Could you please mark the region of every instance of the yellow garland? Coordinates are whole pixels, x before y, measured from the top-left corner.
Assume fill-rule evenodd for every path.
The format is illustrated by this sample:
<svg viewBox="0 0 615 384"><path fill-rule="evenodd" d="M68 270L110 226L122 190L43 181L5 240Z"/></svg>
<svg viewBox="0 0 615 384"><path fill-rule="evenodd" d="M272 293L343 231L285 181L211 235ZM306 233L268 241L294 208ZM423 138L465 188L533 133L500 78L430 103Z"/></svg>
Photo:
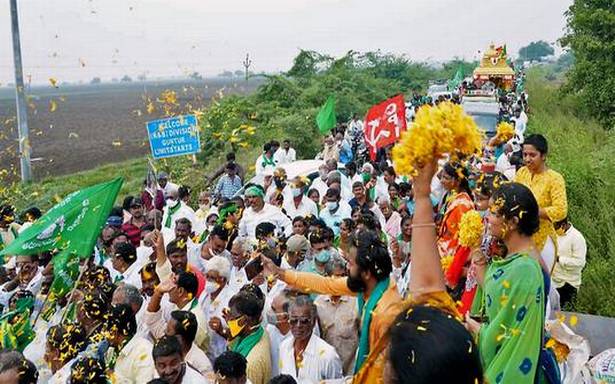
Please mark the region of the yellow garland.
<svg viewBox="0 0 615 384"><path fill-rule="evenodd" d="M450 155L451 160L459 160L481 152L483 135L472 118L465 114L461 106L448 102L444 102L435 107L429 106L424 106L419 109L409 130L403 133L398 143L394 146L392 154L395 168L398 173L404 175L416 175L416 167L430 162L434 159L438 159L446 154Z"/></svg>
<svg viewBox="0 0 615 384"><path fill-rule="evenodd" d="M462 246L472 248L476 248L480 245L484 231L484 226L483 221L479 213L474 209L463 214L460 221L458 234L459 244Z"/></svg>
<svg viewBox="0 0 615 384"><path fill-rule="evenodd" d="M501 122L497 127L496 135L494 138L494 145L500 145L507 142L514 137L515 129L513 125L507 122Z"/></svg>
<svg viewBox="0 0 615 384"><path fill-rule="evenodd" d="M449 255L442 258L441 259L442 269L444 273L446 273L453 261L453 255Z"/></svg>

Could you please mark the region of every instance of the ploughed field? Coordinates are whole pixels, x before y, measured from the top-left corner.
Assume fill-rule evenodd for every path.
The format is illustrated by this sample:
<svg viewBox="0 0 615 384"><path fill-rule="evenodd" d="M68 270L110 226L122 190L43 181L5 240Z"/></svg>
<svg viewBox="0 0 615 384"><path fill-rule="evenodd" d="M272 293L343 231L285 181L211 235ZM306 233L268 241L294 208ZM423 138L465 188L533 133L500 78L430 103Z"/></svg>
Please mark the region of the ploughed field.
<svg viewBox="0 0 615 384"><path fill-rule="evenodd" d="M28 122L30 133L32 168L35 181L46 177L72 173L90 169L100 165L126 160L148 154L150 150L147 137L146 122L162 117L164 103L156 101L165 90L176 91L178 105L184 108L188 103L195 107L202 107L219 94L244 93L253 91L260 82L255 78L247 83L241 79L229 79L219 78L200 81L188 80L100 84L94 85L34 87L28 90ZM13 167L19 176L18 137L15 110L14 90L4 86L0 91L0 169L12 172ZM156 109L148 114L147 97Z"/></svg>

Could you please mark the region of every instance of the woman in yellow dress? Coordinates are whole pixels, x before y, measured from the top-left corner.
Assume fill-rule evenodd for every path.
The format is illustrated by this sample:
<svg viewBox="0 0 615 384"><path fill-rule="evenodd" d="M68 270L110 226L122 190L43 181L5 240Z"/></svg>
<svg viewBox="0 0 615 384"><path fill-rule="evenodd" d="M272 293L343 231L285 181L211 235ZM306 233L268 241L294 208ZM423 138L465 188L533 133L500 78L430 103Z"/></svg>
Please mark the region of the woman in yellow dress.
<svg viewBox="0 0 615 384"><path fill-rule="evenodd" d="M546 159L548 152L548 144L546 138L538 133L527 137L523 144L523 153L524 167L518 170L514 181L526 186L531 190L539 205L539 212L540 224L538 232L533 237L534 241L544 263L548 270L552 272L556 259L556 253L557 236L553 224L566 218L568 209L565 182L561 174L549 168L546 163Z"/></svg>

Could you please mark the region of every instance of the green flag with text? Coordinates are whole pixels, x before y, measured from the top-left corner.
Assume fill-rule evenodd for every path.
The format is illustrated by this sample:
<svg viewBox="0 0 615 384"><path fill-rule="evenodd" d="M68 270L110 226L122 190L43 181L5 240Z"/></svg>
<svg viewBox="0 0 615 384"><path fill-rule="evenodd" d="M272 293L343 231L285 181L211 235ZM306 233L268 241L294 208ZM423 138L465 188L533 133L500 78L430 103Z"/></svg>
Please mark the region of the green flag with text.
<svg viewBox="0 0 615 384"><path fill-rule="evenodd" d="M55 250L60 253L53 258L63 255L74 255L85 258L90 256L96 241L105 223L114 203L123 181L121 177L111 181L99 184L71 193L23 232L8 246L0 252L0 263L4 263L6 255L30 255Z"/></svg>

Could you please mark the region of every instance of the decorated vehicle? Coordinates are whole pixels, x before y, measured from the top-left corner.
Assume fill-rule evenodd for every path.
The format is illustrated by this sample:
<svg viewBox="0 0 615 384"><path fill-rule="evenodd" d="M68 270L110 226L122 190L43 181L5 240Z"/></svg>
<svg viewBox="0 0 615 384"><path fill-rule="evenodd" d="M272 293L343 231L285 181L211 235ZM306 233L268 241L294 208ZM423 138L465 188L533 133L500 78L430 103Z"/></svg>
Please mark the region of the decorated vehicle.
<svg viewBox="0 0 615 384"><path fill-rule="evenodd" d="M492 44L484 53L479 66L474 70L473 75L474 84L477 88L482 89L486 86L507 91L514 90L515 80L515 71L509 65L507 61L507 53L506 44L497 48Z"/></svg>

